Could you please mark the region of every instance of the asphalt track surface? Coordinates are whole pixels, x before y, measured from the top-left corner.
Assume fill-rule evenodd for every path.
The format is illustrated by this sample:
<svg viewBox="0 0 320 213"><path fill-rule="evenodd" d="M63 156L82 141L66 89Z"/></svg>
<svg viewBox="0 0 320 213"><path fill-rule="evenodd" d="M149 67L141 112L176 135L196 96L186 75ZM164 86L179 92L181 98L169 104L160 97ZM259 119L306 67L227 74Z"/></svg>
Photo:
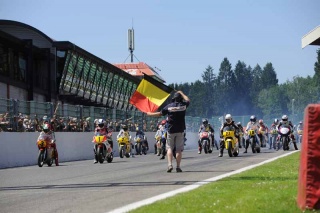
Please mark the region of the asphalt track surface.
<svg viewBox="0 0 320 213"><path fill-rule="evenodd" d="M167 166L167 159L161 161L158 156L152 153L132 158L123 158L115 157L112 163L93 164L93 160L66 162L62 162L59 167L54 166L50 167L45 165L41 168L37 166L20 167L0 170L0 212L19 212L34 213L55 212L100 213L107 212L118 209L133 203L188 186L195 183L225 174L249 166L257 164L292 151L285 151L281 150L277 151L266 148L262 148L261 153L254 154L248 149L248 154L243 154L244 149L242 148L238 157L229 157L225 149L223 158L218 157L218 150L214 150L212 154L198 154L196 150L189 150L183 152L181 167L184 172L176 174L174 162L174 169L171 174L166 172Z"/></svg>

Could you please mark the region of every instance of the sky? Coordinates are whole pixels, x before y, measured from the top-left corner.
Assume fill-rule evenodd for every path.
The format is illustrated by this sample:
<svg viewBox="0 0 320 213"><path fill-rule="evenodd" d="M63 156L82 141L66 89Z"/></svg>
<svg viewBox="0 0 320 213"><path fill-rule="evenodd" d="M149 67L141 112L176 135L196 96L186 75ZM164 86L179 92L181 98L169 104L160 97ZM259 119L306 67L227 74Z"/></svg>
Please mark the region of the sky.
<svg viewBox="0 0 320 213"><path fill-rule="evenodd" d="M130 63L127 39L127 31L133 27L135 38L134 62L146 62L149 66L160 68L159 74L165 79L167 84L176 83L191 83L202 79L202 74L209 65L214 69L214 74L218 74L221 63L226 56L234 68L238 60L253 68L258 64L263 68L270 61L276 72L280 84L290 81L296 76L306 77L314 75L314 65L317 59L317 50L320 46L308 46L302 49L301 44L302 37L320 24L320 0L199 0L195 1L153 0L93 0L89 1L79 0L0 0L0 19L13 20L32 26L57 41L69 41L111 64L118 63Z"/></svg>

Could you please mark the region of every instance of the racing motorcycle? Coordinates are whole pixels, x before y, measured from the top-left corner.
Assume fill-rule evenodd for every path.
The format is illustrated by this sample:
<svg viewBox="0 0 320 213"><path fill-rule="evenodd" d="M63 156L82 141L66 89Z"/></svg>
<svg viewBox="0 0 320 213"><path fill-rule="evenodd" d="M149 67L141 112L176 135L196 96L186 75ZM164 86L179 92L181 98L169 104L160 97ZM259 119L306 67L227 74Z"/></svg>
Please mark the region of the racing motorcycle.
<svg viewBox="0 0 320 213"><path fill-rule="evenodd" d="M256 153L260 153L260 146L257 140L256 135L256 131L253 129L249 129L251 130L248 130L249 143L251 146L252 152L254 153L258 152Z"/></svg>
<svg viewBox="0 0 320 213"><path fill-rule="evenodd" d="M55 160L54 148L51 144L55 142L53 140L52 143L49 143L45 140L41 139L37 141L37 145L39 149L38 156L38 166L41 167L46 163L48 166L52 166L53 162L54 158Z"/></svg>
<svg viewBox="0 0 320 213"><path fill-rule="evenodd" d="M210 146L210 139L209 139L211 134L210 132L204 131L199 134L200 140L200 145L202 146L199 146L199 150L200 154L202 151L202 147L203 149L205 153L205 154L210 153L212 153L212 150Z"/></svg>
<svg viewBox="0 0 320 213"><path fill-rule="evenodd" d="M125 132L121 135L121 136L117 138L118 145L119 151L119 157L122 158L125 156L125 157L129 158L131 155L131 146L129 133Z"/></svg>
<svg viewBox="0 0 320 213"><path fill-rule="evenodd" d="M228 152L229 157L235 156L233 157L235 157L239 155L239 145L237 140L235 136L235 130L233 126L225 126L223 130L223 139L225 144L225 148Z"/></svg>
<svg viewBox="0 0 320 213"><path fill-rule="evenodd" d="M291 128L286 126L281 126L278 132L280 135L280 139L278 140L282 143L283 149L284 151L289 150L290 136L291 132Z"/></svg>
<svg viewBox="0 0 320 213"><path fill-rule="evenodd" d="M102 164L104 161L105 160L109 163L111 163L113 159L113 152L110 144L108 143L107 136L98 134L94 136L94 140L93 141L96 145L96 153L98 162Z"/></svg>
<svg viewBox="0 0 320 213"><path fill-rule="evenodd" d="M139 134L134 137L135 145L134 145L136 152L137 155L142 155L142 154L146 155L148 150L146 143L146 137L143 135Z"/></svg>

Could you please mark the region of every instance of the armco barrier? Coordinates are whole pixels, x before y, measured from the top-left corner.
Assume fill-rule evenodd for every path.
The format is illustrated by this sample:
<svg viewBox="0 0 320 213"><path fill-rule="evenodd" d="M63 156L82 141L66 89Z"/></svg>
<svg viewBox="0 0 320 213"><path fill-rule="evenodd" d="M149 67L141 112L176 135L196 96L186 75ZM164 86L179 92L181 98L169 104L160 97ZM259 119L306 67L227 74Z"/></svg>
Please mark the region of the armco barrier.
<svg viewBox="0 0 320 213"><path fill-rule="evenodd" d="M14 167L36 165L37 163L38 149L36 143L39 133L33 132L20 133L16 132L0 132L0 168L9 168ZM59 161L62 162L93 159L93 147L92 140L93 132L56 132L55 134L57 142L57 146L59 153ZM197 133L187 133L187 141L185 149L197 149ZM147 132L146 134L149 144L149 153L154 153L154 132ZM116 138L118 132L114 132L112 136L114 143L114 149L115 157L118 157L118 148ZM131 132L132 138L135 133Z"/></svg>
<svg viewBox="0 0 320 213"><path fill-rule="evenodd" d="M320 209L320 104L310 104L305 108L304 126L302 142L300 163L298 184L298 188L297 203L299 208L303 210L308 209Z"/></svg>

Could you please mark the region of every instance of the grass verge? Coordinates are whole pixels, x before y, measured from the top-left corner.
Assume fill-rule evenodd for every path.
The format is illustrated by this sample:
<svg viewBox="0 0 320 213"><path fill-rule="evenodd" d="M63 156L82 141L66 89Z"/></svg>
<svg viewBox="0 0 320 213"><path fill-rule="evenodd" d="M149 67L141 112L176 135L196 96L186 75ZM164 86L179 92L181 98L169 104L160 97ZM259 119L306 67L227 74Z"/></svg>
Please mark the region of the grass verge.
<svg viewBox="0 0 320 213"><path fill-rule="evenodd" d="M298 176L300 157L300 152L298 152L272 162L236 175L231 176L209 184L200 187L192 191L174 196L137 209L129 212L138 213L152 212L171 213L181 212L188 213L201 212L215 213L213 212L226 213L234 212L241 213L243 212L248 213L264 212L269 213L279 212L288 213L302 212L297 206L296 202L298 181ZM307 212L320 212L320 211L304 211Z"/></svg>

